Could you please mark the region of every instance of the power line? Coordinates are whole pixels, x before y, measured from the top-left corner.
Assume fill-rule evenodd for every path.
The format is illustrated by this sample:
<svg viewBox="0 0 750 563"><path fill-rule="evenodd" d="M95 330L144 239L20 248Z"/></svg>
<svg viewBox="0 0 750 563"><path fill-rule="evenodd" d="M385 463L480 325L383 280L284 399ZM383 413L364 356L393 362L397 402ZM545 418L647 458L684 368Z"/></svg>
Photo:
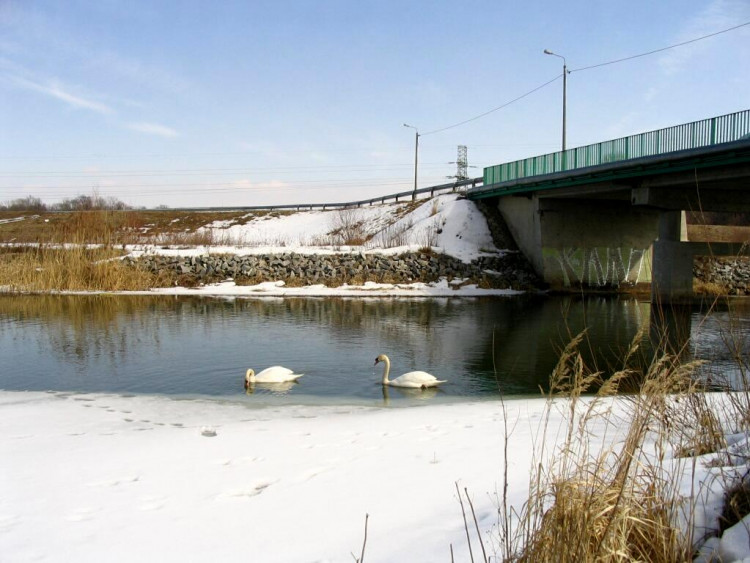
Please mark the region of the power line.
<svg viewBox="0 0 750 563"><path fill-rule="evenodd" d="M360 180L295 180L284 182L279 185L270 185L266 182L253 184L239 184L235 182L214 183L180 183L130 184L99 185L95 183L68 185L5 186L0 188L4 198L22 197L27 196L30 191L38 192L45 197L68 195L73 191L82 192L94 189L101 194L124 196L141 195L158 195L196 193L238 192L251 193L272 191L281 192L300 190L313 191L330 189L343 190L383 187L407 186L403 178L384 178L376 181ZM441 176L436 176L434 182L438 183Z"/></svg>
<svg viewBox="0 0 750 563"><path fill-rule="evenodd" d="M229 175L283 173L292 171L303 172L307 171L326 172L364 172L397 170L401 168L411 168L413 164L370 165L363 164L343 165L307 166L251 168L218 168L196 169L150 170L133 171L121 170L82 172L49 171L37 172L0 173L0 178L84 178L89 179L121 177L191 176L210 175L212 176ZM439 167L445 163L439 162L428 162L423 165L429 167Z"/></svg>
<svg viewBox="0 0 750 563"><path fill-rule="evenodd" d="M6 156L0 155L0 164L4 161L34 161L57 160L81 160L104 159L126 159L130 158L147 159L153 158L178 159L201 157L230 156L254 156L257 152L221 152L156 154L150 153L92 154L82 154L35 156ZM367 148L347 150L343 149L331 150L325 148L321 149L327 154L335 155L356 152L368 152L379 151L382 156L392 156L399 157L403 155L401 151L380 151L381 147L367 147ZM518 144L514 143L507 145L498 145L474 144L466 145L471 148L507 146L539 146L541 143L534 143ZM447 148L455 148L455 144L431 144L424 144L424 148L434 149ZM305 150L291 151L285 151L287 153L303 153L310 152ZM412 167L413 163L402 165ZM365 166L378 166L376 165L361 165ZM395 166L403 166L399 164Z"/></svg>
<svg viewBox="0 0 750 563"><path fill-rule="evenodd" d="M650 55L696 42L725 33L750 25L750 22L746 22L736 26L719 31L710 34L665 47L653 50L643 53L598 64L588 66L570 70L569 73L578 72L618 63Z"/></svg>
<svg viewBox="0 0 750 563"><path fill-rule="evenodd" d="M455 124L445 127L420 134L420 136L424 136L445 131L479 119L494 112L504 108L522 99L554 82L563 75L559 74L552 79L520 96L501 105L476 116Z"/></svg>
<svg viewBox="0 0 750 563"><path fill-rule="evenodd" d="M139 158L167 158L171 159L186 158L228 156L262 156L266 153L262 150L254 150L223 152L200 152L178 153L131 153L109 154L101 153L81 154L34 156L25 155L11 156L0 155L0 161L13 160L69 160L92 159L116 159ZM371 152L374 148L368 147L345 149L340 148L332 149L322 148L326 153L343 154L362 152ZM284 149L284 154L293 155L299 154L304 155L312 151L306 149ZM389 154L398 154L394 152Z"/></svg>
<svg viewBox="0 0 750 563"><path fill-rule="evenodd" d="M209 189L224 186L239 190L252 189L269 184L269 182L262 182L243 184L235 182L160 183L114 184L100 185L95 182L83 184L60 185L4 186L0 190L57 190L90 189L93 183L100 190L156 188L184 188ZM360 180L295 180L287 181L275 180L284 186L269 186L273 188L293 186L303 186L307 189L312 189L332 187L345 187L349 188L397 184L406 181L401 178L384 178L376 181ZM323 185L317 187L315 184Z"/></svg>
<svg viewBox="0 0 750 563"><path fill-rule="evenodd" d="M719 31L686 41L636 55L567 71L570 73L582 71L618 63L653 54L689 44L725 33L750 25L750 21ZM479 119L508 106L543 88L560 78L561 74L524 94L502 105L471 118L449 126L423 133L419 136L424 136L440 132L454 128Z"/></svg>

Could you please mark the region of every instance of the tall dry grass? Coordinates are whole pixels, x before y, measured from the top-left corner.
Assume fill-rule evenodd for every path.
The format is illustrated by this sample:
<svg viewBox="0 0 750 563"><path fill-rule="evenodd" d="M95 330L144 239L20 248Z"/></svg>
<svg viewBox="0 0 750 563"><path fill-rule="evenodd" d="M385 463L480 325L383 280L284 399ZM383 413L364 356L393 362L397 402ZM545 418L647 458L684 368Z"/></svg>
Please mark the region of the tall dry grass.
<svg viewBox="0 0 750 563"><path fill-rule="evenodd" d="M5 248L0 255L0 285L17 292L84 291L112 291L145 290L155 287L163 287L173 284L169 274L163 272L155 274L140 268L123 263L119 252L113 248L75 244L64 247L51 245L43 245Z"/></svg>
<svg viewBox="0 0 750 563"><path fill-rule="evenodd" d="M551 377L545 416L530 473L528 501L517 511L507 502L507 433L506 438L505 486L498 501L497 554L500 560L519 562L615 562L634 561L669 562L690 560L702 539L692 537L693 506L680 494L680 480L683 470L695 471L695 456L725 448L723 420L741 424L748 419L748 392L732 394L729 401L717 406L695 374L701 361L682 361L680 352L663 351L644 369L630 367L638 352L641 335L635 337L621 368L605 378L603 373L589 370L578 350L586 338L584 332L573 338L563 351ZM560 407L568 410L562 438L550 452L545 447L552 412ZM627 430L623 441L601 451L598 437L624 425ZM635 379L640 382L639 390L616 399L626 407L616 409L612 397ZM730 497L735 504L750 504L750 493L739 486L739 492ZM674 469L675 457L680 459L682 470Z"/></svg>

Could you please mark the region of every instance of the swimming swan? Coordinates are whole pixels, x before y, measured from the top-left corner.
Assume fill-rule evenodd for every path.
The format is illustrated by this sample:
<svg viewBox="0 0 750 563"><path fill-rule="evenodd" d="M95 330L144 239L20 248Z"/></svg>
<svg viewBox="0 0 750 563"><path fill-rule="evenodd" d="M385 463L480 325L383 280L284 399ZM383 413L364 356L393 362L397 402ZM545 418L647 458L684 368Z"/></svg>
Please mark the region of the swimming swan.
<svg viewBox="0 0 750 563"><path fill-rule="evenodd" d="M275 383L292 382L303 376L303 374L296 374L290 369L280 366L272 366L263 370L256 375L253 369L248 369L245 378L245 390L253 383Z"/></svg>
<svg viewBox="0 0 750 563"><path fill-rule="evenodd" d="M381 354L375 359L375 366L380 362L385 362L385 367L382 380L382 384L398 387L417 388L424 388L435 387L447 381L443 380L439 380L429 373L422 371L415 371L406 373L392 380L388 378L390 370L390 361L387 355Z"/></svg>

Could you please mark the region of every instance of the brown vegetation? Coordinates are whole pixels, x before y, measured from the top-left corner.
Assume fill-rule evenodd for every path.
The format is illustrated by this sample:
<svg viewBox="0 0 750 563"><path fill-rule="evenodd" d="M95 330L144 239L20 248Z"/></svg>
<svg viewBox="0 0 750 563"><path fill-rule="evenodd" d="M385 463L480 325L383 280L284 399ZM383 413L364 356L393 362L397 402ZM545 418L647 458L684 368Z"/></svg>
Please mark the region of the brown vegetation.
<svg viewBox="0 0 750 563"><path fill-rule="evenodd" d="M171 285L172 281L167 273L153 274L144 270L123 264L120 258L121 253L112 248L100 246L88 247L84 245L78 245L68 248L41 245L4 247L0 253L0 285L14 291L27 292L74 291L110 291L143 290Z"/></svg>
<svg viewBox="0 0 750 563"><path fill-rule="evenodd" d="M63 212L20 213L16 211L0 210L0 243L71 243L75 240L111 245L134 244L213 244L212 234L204 232L196 233L198 229L214 221L223 221L229 224L244 224L258 217L278 216L292 212L280 212L262 211L249 213L240 211L224 212L208 212L165 210L156 211L134 210L101 210Z"/></svg>
<svg viewBox="0 0 750 563"><path fill-rule="evenodd" d="M578 349L586 339L581 333L567 345L551 378L547 412L541 433L547 435L550 411L565 405L568 413L565 436L552 453L544 450L544 436L535 447L536 460L530 470L529 499L518 512L507 504L506 491L499 497L499 560L526 562L599 562L632 561L667 562L691 560L701 539L691 537L689 515L687 536L679 524L681 517L692 513L693 505L686 506L678 485L683 470L667 469L664 452L670 449L688 471L694 457L726 447L724 435L748 423L748 389L729 396L729 402L714 402L694 376L700 361L682 362L679 351L664 350L644 369L629 367L638 352L639 335L633 342L620 370L605 378L602 372L588 370ZM722 528L730 527L750 511L750 496L739 475L728 475ZM591 428L615 428L628 424L626 438L615 447L598 453L591 446L596 432ZM642 382L638 391L620 398L629 405L624 415L615 411L609 396L634 377ZM646 441L661 455L644 455ZM739 366L744 375L747 367L738 355Z"/></svg>

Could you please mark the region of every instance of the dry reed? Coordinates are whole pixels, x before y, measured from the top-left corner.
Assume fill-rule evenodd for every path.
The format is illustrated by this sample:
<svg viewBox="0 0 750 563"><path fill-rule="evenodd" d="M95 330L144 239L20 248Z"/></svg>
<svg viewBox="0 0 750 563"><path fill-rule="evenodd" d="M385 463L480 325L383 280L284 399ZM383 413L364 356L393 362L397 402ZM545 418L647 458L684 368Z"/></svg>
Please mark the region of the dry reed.
<svg viewBox="0 0 750 563"><path fill-rule="evenodd" d="M154 274L143 269L123 263L120 259L120 253L114 249L100 246L70 245L63 247L47 245L40 245L31 247L14 248L0 255L0 285L19 292L80 291L108 291L147 290L154 287L164 287L172 284L172 280L166 272Z"/></svg>
<svg viewBox="0 0 750 563"><path fill-rule="evenodd" d="M582 332L566 346L551 377L546 416L541 429L542 437L535 449L529 485L529 499L519 511L507 505L507 484L499 502L498 542L501 559L505 561L532 562L644 561L661 562L690 560L696 543L690 525L686 534L677 522L693 510L679 494L677 472L669 470L663 465L667 449L677 457L687 456L683 463L694 463L695 456L725 448L724 433L720 420L738 420L735 411L721 417L694 376L701 361L681 361L678 354L660 353L644 371L628 367L638 350L639 334L634 340L621 369L605 380L600 372L589 370L578 350L585 338ZM565 435L552 452L543 451L553 404L562 398L567 408ZM614 447L593 453L593 422L605 430L626 424L628 430L623 442ZM641 382L639 392L618 398L627 406L625 414L615 412L608 396L618 393L620 386L634 378ZM644 455L644 447L648 443L659 455ZM734 407L747 413L747 402L742 402Z"/></svg>

